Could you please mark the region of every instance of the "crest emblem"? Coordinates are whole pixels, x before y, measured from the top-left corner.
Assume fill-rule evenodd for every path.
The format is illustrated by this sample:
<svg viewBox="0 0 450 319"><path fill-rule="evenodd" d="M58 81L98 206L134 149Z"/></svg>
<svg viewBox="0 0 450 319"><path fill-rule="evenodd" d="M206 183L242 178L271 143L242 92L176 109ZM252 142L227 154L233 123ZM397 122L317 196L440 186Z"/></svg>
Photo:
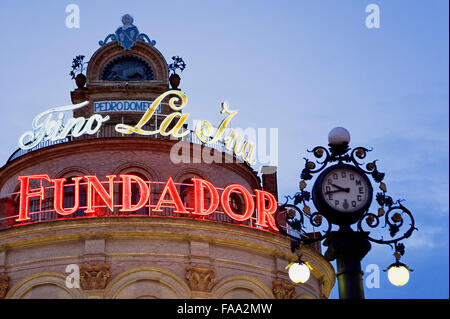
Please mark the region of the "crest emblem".
<svg viewBox="0 0 450 319"><path fill-rule="evenodd" d="M123 25L116 30L114 34L110 34L106 37L104 41L99 41L99 45L102 46L106 44L109 40L113 41L117 41L125 50L129 50L135 45L138 40L146 42L153 46L156 44L156 41L150 39L146 34L140 33L137 27L133 24L134 20L132 16L126 13L122 18Z"/></svg>
<svg viewBox="0 0 450 319"><path fill-rule="evenodd" d="M135 45L136 42L139 34L137 27L132 24L134 20L131 15L127 14L125 15L124 15L122 19L123 25L116 30L115 35L116 33L116 38L120 45L126 50L128 50Z"/></svg>

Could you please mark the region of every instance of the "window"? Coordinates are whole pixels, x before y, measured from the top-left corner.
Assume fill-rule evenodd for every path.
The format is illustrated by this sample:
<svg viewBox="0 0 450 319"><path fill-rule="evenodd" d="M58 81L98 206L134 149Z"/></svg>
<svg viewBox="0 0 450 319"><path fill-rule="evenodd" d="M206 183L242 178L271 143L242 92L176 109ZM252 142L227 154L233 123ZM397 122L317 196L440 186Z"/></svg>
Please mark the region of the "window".
<svg viewBox="0 0 450 319"><path fill-rule="evenodd" d="M244 199L241 194L233 192L233 193L230 194L230 206L234 213L239 214L243 214L245 209L244 204Z"/></svg>
<svg viewBox="0 0 450 319"><path fill-rule="evenodd" d="M154 79L153 71L147 62L140 58L135 56L128 55L124 55L117 58L108 63L102 72L101 76L101 80L108 81L149 81Z"/></svg>

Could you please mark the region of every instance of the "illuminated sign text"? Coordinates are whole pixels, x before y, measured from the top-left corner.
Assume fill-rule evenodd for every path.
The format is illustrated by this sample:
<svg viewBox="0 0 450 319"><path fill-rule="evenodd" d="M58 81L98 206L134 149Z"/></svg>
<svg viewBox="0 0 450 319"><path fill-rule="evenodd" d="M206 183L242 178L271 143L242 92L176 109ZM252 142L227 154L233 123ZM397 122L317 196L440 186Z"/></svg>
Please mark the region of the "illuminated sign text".
<svg viewBox="0 0 450 319"><path fill-rule="evenodd" d="M94 102L94 112L96 113L109 112L107 113L116 112L145 112L149 109L153 102L151 101L119 100L117 101L98 101ZM161 112L161 107L159 106L155 112Z"/></svg>
<svg viewBox="0 0 450 319"><path fill-rule="evenodd" d="M152 102L140 101L116 101L94 102L94 112L111 112L146 111L135 126L122 123L115 125L115 131L124 134L152 135L159 134L163 136L172 136L176 138L182 138L191 132L183 128L190 114L180 112L187 106L187 98L181 91L173 90L164 93ZM111 117L94 114L87 119L83 117L73 118L64 123L64 112L74 110L86 106L90 102L86 102L68 106L53 108L38 115L33 121L33 130L25 133L19 138L19 147L23 149L30 149L45 141L54 141L67 138L69 133L74 137L78 137L84 134L94 134L98 132L104 122L108 121ZM255 144L245 140L236 130L232 130L228 134L224 134L231 120L238 112L229 109L228 103L224 102L220 113L227 117L222 121L217 130L214 130L212 124L207 121L201 121L196 126L194 132L199 140L207 145L220 141L225 144L225 148L244 161L252 165L256 163L254 159ZM150 131L143 128L151 119L155 113L160 112L162 100L172 95L168 103L173 112L166 116L157 129Z"/></svg>
<svg viewBox="0 0 450 319"><path fill-rule="evenodd" d="M91 135L97 133L100 129L103 123L109 120L110 116L103 116L98 114L94 114L87 119L83 117L71 118L64 124L64 112L71 111L81 108L89 104L86 100L85 102L73 105L52 108L38 115L33 121L32 127L33 131L26 132L19 138L19 147L23 149L30 149L44 141L54 141L66 138L70 134L74 137L78 137L85 134Z"/></svg>
<svg viewBox="0 0 450 319"><path fill-rule="evenodd" d="M138 176L129 174L119 175L106 175L106 181L101 182L97 176L91 175L73 177L69 184L65 178L53 179L46 174L36 175L19 176L20 185L19 214L15 222L26 222L31 220L30 199L39 200L39 205L52 193L53 210L60 216L69 217L82 209L80 197L83 191L83 207L85 216L103 216L107 212L132 213L148 207L148 215L156 214L168 208L181 217L208 216L215 213L223 213L236 222L244 222L252 220L255 227L278 232L274 219L274 215L278 207L275 197L270 193L262 190L254 189L254 195L244 186L237 184L229 185L223 189L217 188L207 180L195 178L191 178L192 184L184 187L189 188L191 197L182 199L180 187L176 185L170 176L165 183L146 181ZM152 187L155 183L164 184L158 198L151 202ZM242 199L240 207L237 211L232 198L237 196ZM30 184L37 182L41 185L48 184L33 189ZM71 196L71 207L67 207L66 196Z"/></svg>

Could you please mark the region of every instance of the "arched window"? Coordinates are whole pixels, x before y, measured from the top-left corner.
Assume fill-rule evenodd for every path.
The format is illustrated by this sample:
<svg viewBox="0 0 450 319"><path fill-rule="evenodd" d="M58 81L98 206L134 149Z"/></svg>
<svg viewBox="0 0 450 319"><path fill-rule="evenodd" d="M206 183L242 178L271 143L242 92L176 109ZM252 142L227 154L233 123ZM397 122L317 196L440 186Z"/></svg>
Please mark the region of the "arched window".
<svg viewBox="0 0 450 319"><path fill-rule="evenodd" d="M153 80L154 76L153 71L149 64L141 58L136 56L127 55L123 55L109 62L103 70L101 76L101 80L108 81L146 81Z"/></svg>
<svg viewBox="0 0 450 319"><path fill-rule="evenodd" d="M244 204L244 199L240 193L232 192L230 195L230 206L234 213L239 214L243 214L245 209Z"/></svg>

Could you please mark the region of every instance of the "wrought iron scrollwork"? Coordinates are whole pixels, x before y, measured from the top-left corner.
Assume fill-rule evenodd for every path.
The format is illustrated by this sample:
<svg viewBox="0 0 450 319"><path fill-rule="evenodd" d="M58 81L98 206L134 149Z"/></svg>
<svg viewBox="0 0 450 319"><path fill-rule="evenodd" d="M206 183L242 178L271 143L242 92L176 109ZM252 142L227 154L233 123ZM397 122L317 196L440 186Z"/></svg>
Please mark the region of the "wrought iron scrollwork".
<svg viewBox="0 0 450 319"><path fill-rule="evenodd" d="M331 230L332 224L322 215L318 212L312 213L305 213L305 209L302 210L296 205L285 203L279 207L275 220L277 226L281 233L289 237L298 243L300 242L304 244L311 244L322 240L327 237ZM324 220L327 224L325 230L318 236L311 237L306 232L309 226L316 228L323 226ZM292 248L298 248L298 244L293 244ZM307 222L310 225L306 225Z"/></svg>
<svg viewBox="0 0 450 319"><path fill-rule="evenodd" d="M417 230L413 216L411 212L406 207L402 205L400 200L388 206L386 213L383 207L378 208L378 214L370 213L366 213L358 222L357 226L359 231L368 231L364 229L364 225L366 225L370 228L374 229L378 228L382 224L381 229L387 229L389 233L390 239L386 238L388 236L381 235L377 238L369 236L368 239L379 244L389 244L396 243L411 236L414 230ZM406 217L409 221L409 223L404 222ZM403 232L399 230L406 228Z"/></svg>
<svg viewBox="0 0 450 319"><path fill-rule="evenodd" d="M368 153L373 150L361 146L351 149L346 144L337 148L330 145L329 149L320 145L307 152L314 154L315 161L304 158L305 166L301 172L300 191L293 196L286 196L286 202L280 206L275 219L280 232L288 236L298 243L292 245L293 248L299 247L299 243L309 244L324 239L331 233L332 223L324 216L318 212L311 214L311 208L307 205L312 196L306 189L307 181L313 179L313 175L319 173L332 163L350 163L372 178L378 184L381 191L376 194L376 201L379 206L377 213L366 211L356 223L358 232L366 232L370 230L383 231L387 230L388 234L377 236L370 234L368 240L380 244L390 245L394 249L397 260L404 254L405 247L400 241L410 237L414 230L417 230L412 213L403 205L401 200L394 201L387 193L387 186L383 181L386 173L380 172L377 167L377 159L366 164L359 162L366 158ZM323 227L324 221L328 224L319 237L311 238L306 234L306 223L315 228ZM303 204L303 210L298 206Z"/></svg>

